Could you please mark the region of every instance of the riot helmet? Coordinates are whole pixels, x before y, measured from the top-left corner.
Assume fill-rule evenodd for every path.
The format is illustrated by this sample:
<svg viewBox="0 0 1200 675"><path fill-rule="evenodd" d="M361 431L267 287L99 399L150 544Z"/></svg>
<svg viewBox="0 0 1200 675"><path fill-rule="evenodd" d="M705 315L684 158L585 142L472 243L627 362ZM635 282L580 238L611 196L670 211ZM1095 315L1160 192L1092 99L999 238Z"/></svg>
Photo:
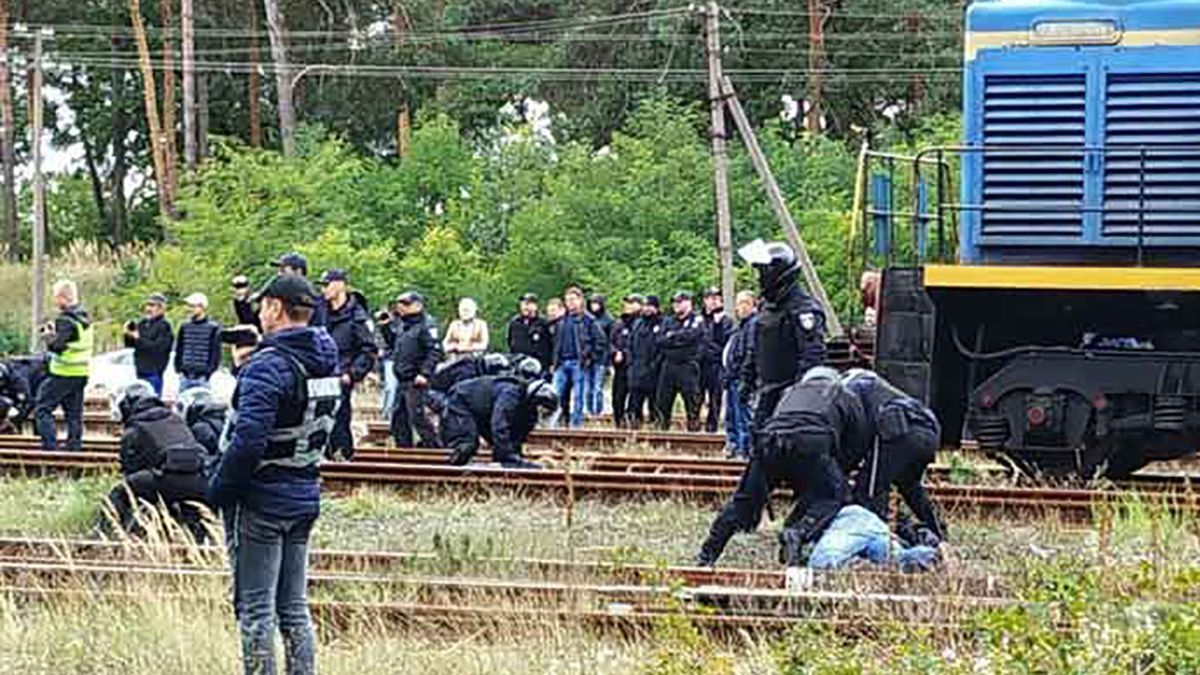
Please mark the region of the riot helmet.
<svg viewBox="0 0 1200 675"><path fill-rule="evenodd" d="M214 401L214 397L209 389L205 387L192 387L180 393L174 405L174 412L190 425L192 421L189 417L194 410L199 410L210 404Z"/></svg>
<svg viewBox="0 0 1200 675"><path fill-rule="evenodd" d="M531 380L540 378L542 373L542 365L539 360L533 357L521 355L515 361L513 365L514 373L520 377Z"/></svg>
<svg viewBox="0 0 1200 675"><path fill-rule="evenodd" d="M497 373L508 369L511 365L509 359L504 354L494 353L490 353L483 356L482 359L485 371L489 373Z"/></svg>
<svg viewBox="0 0 1200 675"><path fill-rule="evenodd" d="M814 366L806 371L801 379L801 384L807 384L811 383L837 381L840 375L837 370L828 366Z"/></svg>
<svg viewBox="0 0 1200 675"><path fill-rule="evenodd" d="M111 412L113 419L123 422L128 421L137 403L142 400L158 398L152 386L144 380L138 380L119 389L111 400Z"/></svg>
<svg viewBox="0 0 1200 675"><path fill-rule="evenodd" d="M765 242L759 239L739 249L739 255L753 266L758 273L761 293L766 300L776 302L782 299L795 287L801 268L795 252L788 244L781 242Z"/></svg>
<svg viewBox="0 0 1200 675"><path fill-rule="evenodd" d="M552 386L543 380L539 379L528 384L526 389L529 400L535 407L550 411L557 410L559 404L559 400L557 394Z"/></svg>

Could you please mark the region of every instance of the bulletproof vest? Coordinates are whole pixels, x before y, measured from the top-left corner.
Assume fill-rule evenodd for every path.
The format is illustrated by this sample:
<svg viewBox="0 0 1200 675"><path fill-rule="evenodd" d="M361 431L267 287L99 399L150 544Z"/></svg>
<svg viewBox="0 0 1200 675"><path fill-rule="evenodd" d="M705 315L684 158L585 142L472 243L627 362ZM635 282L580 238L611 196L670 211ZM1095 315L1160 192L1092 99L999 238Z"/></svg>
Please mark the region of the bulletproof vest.
<svg viewBox="0 0 1200 675"><path fill-rule="evenodd" d="M161 469L168 473L192 474L202 472L204 465L201 455L202 450L183 420L176 416L168 414L158 419L146 421L135 420L133 424L141 433L141 438L147 438L155 446L156 454L162 459Z"/></svg>
<svg viewBox="0 0 1200 675"><path fill-rule="evenodd" d="M839 433L842 420L838 407L838 400L843 391L840 383L832 381L824 381L795 385L788 389L781 398L772 417L764 429L769 432L781 428L803 429L815 431L829 431L835 435Z"/></svg>
<svg viewBox="0 0 1200 675"><path fill-rule="evenodd" d="M936 417L921 403L883 378L873 373L865 373L856 376L846 382L846 387L860 397L868 421L880 433L885 433L881 426L887 426L883 419L888 411L898 411L904 418L923 418L936 425ZM893 426L898 423L903 425L903 421L892 420Z"/></svg>
<svg viewBox="0 0 1200 675"><path fill-rule="evenodd" d="M759 313L756 323L756 366L761 385L767 386L793 382L801 375L797 370L797 365L803 345L799 344L797 338L797 320L785 306L772 309L765 309Z"/></svg>
<svg viewBox="0 0 1200 675"><path fill-rule="evenodd" d="M277 466L287 468L304 468L318 464L326 453L341 400L341 383L337 376L315 378L309 376L306 368L294 357L284 352L269 348L255 355L259 358L266 353L274 352L283 356L291 365L296 376L298 399L301 403L304 413L299 423L293 426L273 429L268 438L268 448L255 470L270 466ZM222 456L227 452L238 417L236 406L230 411L222 436L220 447Z"/></svg>

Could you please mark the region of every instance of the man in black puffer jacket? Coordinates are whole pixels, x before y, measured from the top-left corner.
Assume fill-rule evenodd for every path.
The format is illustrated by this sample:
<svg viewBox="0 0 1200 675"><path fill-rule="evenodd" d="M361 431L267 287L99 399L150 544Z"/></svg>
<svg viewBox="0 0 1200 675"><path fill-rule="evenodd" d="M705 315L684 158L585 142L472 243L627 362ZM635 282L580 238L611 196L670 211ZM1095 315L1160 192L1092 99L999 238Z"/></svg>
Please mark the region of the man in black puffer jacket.
<svg viewBox="0 0 1200 675"><path fill-rule="evenodd" d="M338 348L343 397L330 441L333 455L346 460L354 455L353 436L351 432L353 390L374 369L377 349L374 336L369 323L369 312L365 298L358 291L348 291L348 277L345 271L340 269L330 269L322 276L323 292L327 307L326 327Z"/></svg>
<svg viewBox="0 0 1200 675"><path fill-rule="evenodd" d="M204 503L207 482L204 467L204 452L182 419L172 413L146 382L139 381L122 389L114 402L114 408L124 427L121 443L119 460L123 483L112 490L109 499L122 530L135 534L141 531L136 514L136 500L156 504L161 500L175 518L189 528L199 541L205 536L198 509L187 502Z"/></svg>
<svg viewBox="0 0 1200 675"><path fill-rule="evenodd" d="M179 392L197 387L207 388L211 376L219 368L221 360L221 325L207 317L208 299L203 293L194 293L185 299L191 310L191 319L180 326L177 335L175 348L174 367L180 378Z"/></svg>

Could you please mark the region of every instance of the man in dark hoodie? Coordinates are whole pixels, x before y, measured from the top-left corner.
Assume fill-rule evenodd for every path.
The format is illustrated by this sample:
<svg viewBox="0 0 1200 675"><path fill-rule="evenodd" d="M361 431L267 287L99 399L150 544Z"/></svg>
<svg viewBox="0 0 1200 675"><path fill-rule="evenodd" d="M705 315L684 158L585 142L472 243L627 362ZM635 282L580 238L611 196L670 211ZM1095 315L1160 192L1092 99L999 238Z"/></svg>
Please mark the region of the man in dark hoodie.
<svg viewBox="0 0 1200 675"><path fill-rule="evenodd" d="M631 340L634 326L640 316L644 300L642 296L635 294L624 297L621 317L613 324L611 331L611 358L614 369L612 391L612 409L614 425L618 428L624 428L630 392L628 374L630 360Z"/></svg>
<svg viewBox="0 0 1200 675"><path fill-rule="evenodd" d="M283 636L287 673L314 673L315 643L306 592L308 540L320 506L319 464L326 453L341 397L337 348L327 331L308 327L318 298L310 284L299 275L279 275L259 293L259 315L265 334L258 346L236 354L241 365L232 402L231 418L222 443L222 456L208 490L209 502L222 510L234 582L236 613L241 631L245 672L276 673L273 643L277 624Z"/></svg>
<svg viewBox="0 0 1200 675"><path fill-rule="evenodd" d="M651 423L657 421L657 415L654 399L661 368L662 358L658 343L658 337L662 329L662 318L660 312L660 299L654 295L648 295L642 308L640 317L635 322L630 336L629 365L626 373L629 389L629 398L627 414L630 425L635 429L640 427L645 418L645 412L648 406Z"/></svg>
<svg viewBox="0 0 1200 675"><path fill-rule="evenodd" d="M366 300L358 291L348 291L348 276L343 269L330 269L322 275L323 293L327 309L327 329L338 348L343 395L331 443L334 456L345 459L352 457L354 452L353 436L351 432L352 410L351 398L354 389L375 367L376 343L369 322L369 314Z"/></svg>
<svg viewBox="0 0 1200 675"><path fill-rule="evenodd" d="M140 321L127 323L124 336L124 343L126 347L134 349L134 363L137 378L150 384L158 396L162 396L163 386L163 375L169 362L173 343L173 333L170 324L165 317L167 299L164 295L156 293L148 297L144 307L145 315Z"/></svg>
<svg viewBox="0 0 1200 675"><path fill-rule="evenodd" d="M113 411L124 427L120 446L119 461L123 482L111 491L109 498L121 529L132 534L140 533L135 500L156 504L161 500L175 518L188 527L196 538L202 541L206 535L196 503L203 503L206 489L204 450L194 437L183 419L173 414L146 382L138 381L121 390L113 401Z"/></svg>
<svg viewBox="0 0 1200 675"><path fill-rule="evenodd" d="M75 451L82 450L84 395L94 348L94 328L89 314L79 305L78 288L72 280L60 280L53 285L53 302L60 313L53 323L42 327L41 333L50 353L49 376L39 385L35 410L36 425L43 449L52 450L56 448L55 409L61 406L65 415L68 434L67 450Z"/></svg>
<svg viewBox="0 0 1200 675"><path fill-rule="evenodd" d="M604 384L608 373L611 351L611 337L614 320L607 312L606 297L599 293L589 296L588 310L593 319L597 356L586 369L588 398L585 403L585 411L589 417L599 416L604 410Z"/></svg>
<svg viewBox="0 0 1200 675"><path fill-rule="evenodd" d="M539 411L553 412L558 406L558 398L552 386L540 378L529 379L508 375L473 378L456 384L450 391L443 420L443 433L446 444L452 451L450 464L465 465L471 461L478 449L480 438L486 440L492 448L493 459L505 468L524 469L537 469L541 466L522 458L522 447L525 440L536 425Z"/></svg>

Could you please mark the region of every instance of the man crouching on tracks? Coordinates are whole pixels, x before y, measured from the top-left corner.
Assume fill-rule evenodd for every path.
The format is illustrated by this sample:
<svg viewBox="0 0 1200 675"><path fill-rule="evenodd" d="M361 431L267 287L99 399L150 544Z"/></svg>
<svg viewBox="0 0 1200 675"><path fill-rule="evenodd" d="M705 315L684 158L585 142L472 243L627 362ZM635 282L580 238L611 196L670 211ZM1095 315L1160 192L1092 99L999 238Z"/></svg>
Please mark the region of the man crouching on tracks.
<svg viewBox="0 0 1200 675"><path fill-rule="evenodd" d="M222 439L222 457L208 490L209 502L222 509L233 576L234 605L243 639L243 658L245 673L276 673L273 640L277 621L285 645L285 673L297 675L315 672L315 640L306 596L307 552L310 533L319 511L320 486L318 465L327 450L341 396L337 348L326 331L307 327L318 301L314 289L302 276L282 275L272 280L258 295L258 312L265 336L256 348L236 354L242 363L233 397L233 409Z"/></svg>
<svg viewBox="0 0 1200 675"><path fill-rule="evenodd" d="M731 537L738 531L751 532L757 527L773 487L783 484L791 489L796 504L780 536L781 558L790 566L799 566L803 546L816 540L849 500L848 482L837 459L841 452L860 453L857 449L865 444L865 418L860 400L843 387L835 370L827 367L815 367L806 372L800 382L784 392L771 418L756 437L750 461L734 494L713 523L696 559L699 566L714 566Z"/></svg>

